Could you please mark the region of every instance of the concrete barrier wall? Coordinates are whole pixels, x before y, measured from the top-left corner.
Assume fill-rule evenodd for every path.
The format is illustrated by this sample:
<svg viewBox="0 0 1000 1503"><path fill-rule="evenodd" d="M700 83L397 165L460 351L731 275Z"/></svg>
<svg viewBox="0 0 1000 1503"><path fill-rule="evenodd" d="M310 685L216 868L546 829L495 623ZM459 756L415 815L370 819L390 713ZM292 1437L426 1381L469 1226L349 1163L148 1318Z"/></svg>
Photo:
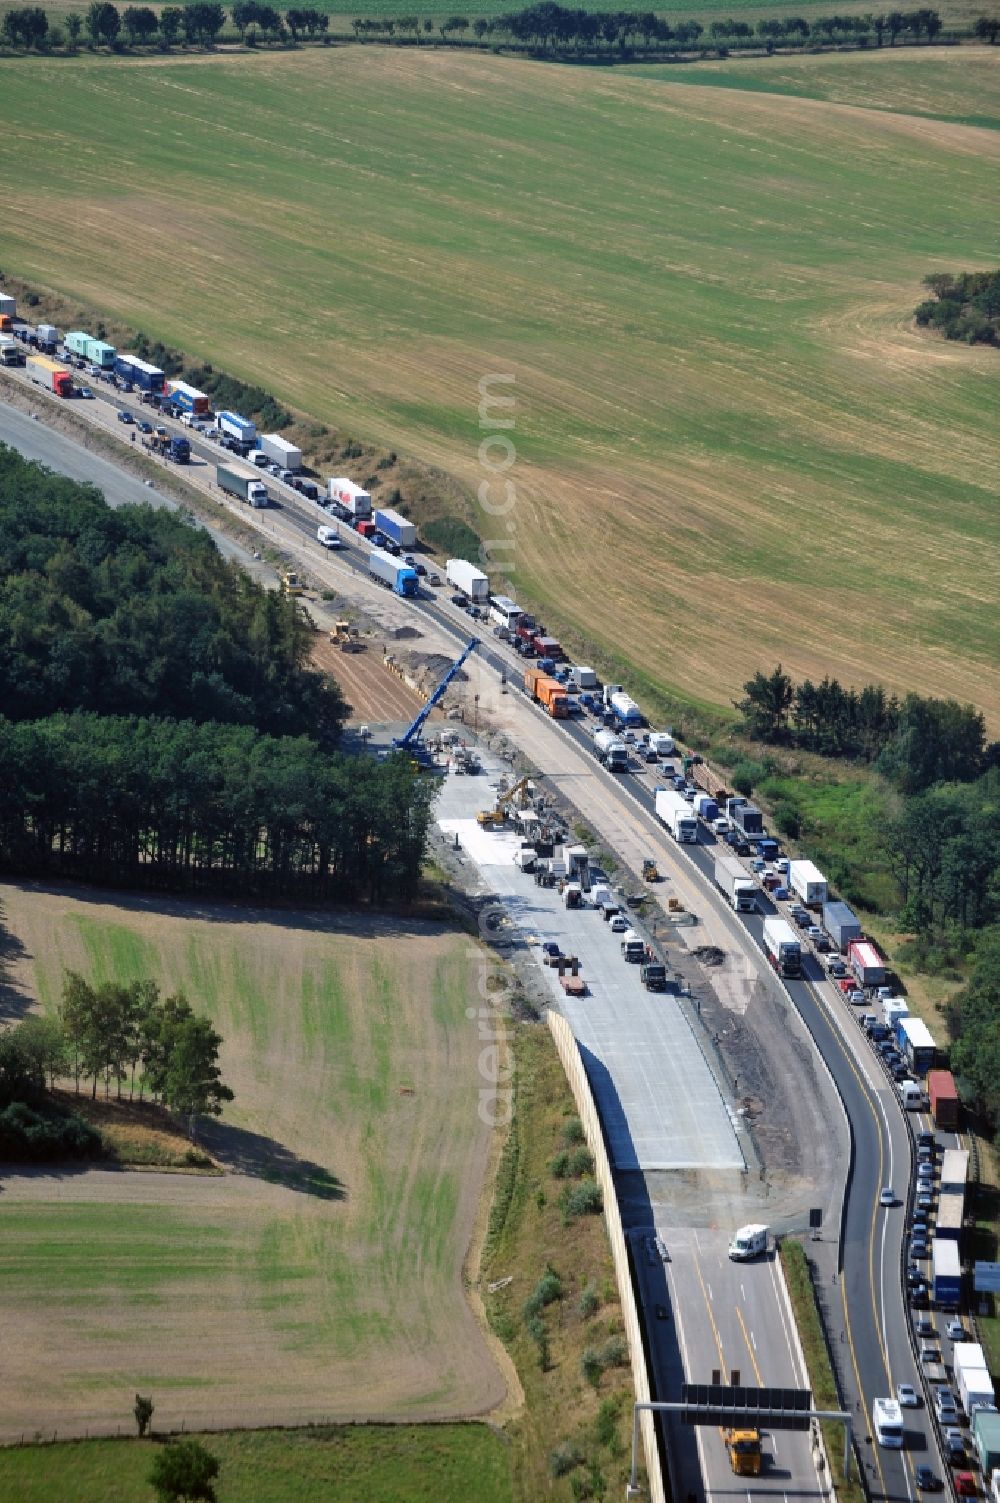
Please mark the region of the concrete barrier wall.
<svg viewBox="0 0 1000 1503"><path fill-rule="evenodd" d="M603 1197L604 1217L612 1253L630 1358L636 1401L649 1402L651 1398L638 1310L635 1300L626 1241L610 1165L598 1113L576 1041L566 1020L550 1009L547 1015L548 1024L573 1094L577 1109L595 1165L595 1176ZM661 1474L653 1414L645 1410L639 1418L648 1480L648 1497L655 1503L667 1503Z"/></svg>

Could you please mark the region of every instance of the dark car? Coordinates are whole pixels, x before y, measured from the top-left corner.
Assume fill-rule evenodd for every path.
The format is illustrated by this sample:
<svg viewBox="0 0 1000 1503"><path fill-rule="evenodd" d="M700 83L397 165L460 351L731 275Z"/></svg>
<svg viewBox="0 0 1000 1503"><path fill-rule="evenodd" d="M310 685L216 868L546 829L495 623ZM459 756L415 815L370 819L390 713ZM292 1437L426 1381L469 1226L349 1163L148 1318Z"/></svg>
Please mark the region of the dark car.
<svg viewBox="0 0 1000 1503"><path fill-rule="evenodd" d="M942 1483L928 1464L918 1464L915 1468L915 1480L917 1488L923 1491L941 1491Z"/></svg>
<svg viewBox="0 0 1000 1503"><path fill-rule="evenodd" d="M551 957L558 957L561 953L559 944L555 942L543 942L542 947L543 953Z"/></svg>
<svg viewBox="0 0 1000 1503"><path fill-rule="evenodd" d="M926 1284L922 1283L910 1290L910 1302L913 1307L917 1309L925 1309L929 1307L929 1291Z"/></svg>
<svg viewBox="0 0 1000 1503"><path fill-rule="evenodd" d="M84 385L77 388L77 394L79 398L93 400L94 396L93 392L89 386Z"/></svg>
<svg viewBox="0 0 1000 1503"><path fill-rule="evenodd" d="M127 409L119 409L117 416L118 421L129 426L134 421L132 413Z"/></svg>
<svg viewBox="0 0 1000 1503"><path fill-rule="evenodd" d="M419 562L414 562L412 566L418 577L426 577L428 572L425 565Z"/></svg>
<svg viewBox="0 0 1000 1503"><path fill-rule="evenodd" d="M466 603L465 597L462 594L456 593L449 596L450 603L460 607L464 607Z"/></svg>
<svg viewBox="0 0 1000 1503"><path fill-rule="evenodd" d="M139 432L145 434L149 434L153 432L153 427L146 419L141 419L136 422L136 426Z"/></svg>

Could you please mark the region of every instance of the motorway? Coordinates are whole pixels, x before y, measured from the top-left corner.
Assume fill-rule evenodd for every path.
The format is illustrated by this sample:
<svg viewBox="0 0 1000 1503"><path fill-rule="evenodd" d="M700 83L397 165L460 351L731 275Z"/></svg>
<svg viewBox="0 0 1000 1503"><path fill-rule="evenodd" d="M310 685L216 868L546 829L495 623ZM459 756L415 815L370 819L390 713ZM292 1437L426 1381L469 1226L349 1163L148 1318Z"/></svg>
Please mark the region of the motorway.
<svg viewBox="0 0 1000 1503"><path fill-rule="evenodd" d="M860 1447L872 1496L914 1502L913 1461L930 1458L943 1476L926 1410L908 1411L907 1449L898 1454L872 1445L867 1420L874 1396L890 1394L901 1380L920 1386L909 1333L909 1316L900 1281L905 1196L911 1171L911 1139L894 1090L865 1043L845 1003L833 993L817 962L809 956L804 980L785 982L786 992L809 1030L842 1098L852 1129L852 1161L841 1228L840 1270L822 1295L843 1382L855 1412ZM764 1343L781 1340L781 1319L757 1274L743 1268L739 1299L731 1282L733 1270L710 1239L691 1248L698 1256L676 1262L668 1275L684 1317L676 1325L678 1342L700 1353L725 1353L724 1367L738 1366L732 1352L738 1352L745 1381L755 1358L767 1383L791 1382L789 1365ZM245 525L280 525L279 539L307 547L309 564L326 578L344 578L345 569L367 580L362 542L351 534L349 553L313 563L319 508L268 479L269 489L281 489L281 510L265 518L233 505ZM552 736L567 736L587 755L593 774L614 798L624 801L659 839L664 833L652 812L652 780L636 772L612 777L594 763L588 729L574 721L558 726L522 699L521 703ZM711 880L711 838L700 845L675 849L676 866L695 872L700 898L741 945L759 945L764 914L734 914L722 901ZM445 600L426 595L410 606L451 639L465 643L470 633L469 617ZM502 644L490 642L479 649L480 668L519 684L524 662ZM744 1484L703 1456L705 1493L746 1491ZM706 1285L700 1303L688 1285L677 1286L681 1261L687 1273L697 1269ZM212 465L221 455L217 447L191 434L195 455ZM879 1209L879 1189L888 1183L897 1191L897 1207L888 1211ZM85 406L104 410L104 425L113 433L117 425L106 401ZM651 1347L667 1350L651 1318ZM795 1465L796 1491L806 1484L806 1474ZM194 464L187 478L197 482L201 465ZM44 461L58 468L46 443ZM719 1310L734 1310L735 1327ZM138 485L141 500L151 500L149 491ZM784 1454L791 1435L779 1442ZM764 911L771 906L761 893Z"/></svg>

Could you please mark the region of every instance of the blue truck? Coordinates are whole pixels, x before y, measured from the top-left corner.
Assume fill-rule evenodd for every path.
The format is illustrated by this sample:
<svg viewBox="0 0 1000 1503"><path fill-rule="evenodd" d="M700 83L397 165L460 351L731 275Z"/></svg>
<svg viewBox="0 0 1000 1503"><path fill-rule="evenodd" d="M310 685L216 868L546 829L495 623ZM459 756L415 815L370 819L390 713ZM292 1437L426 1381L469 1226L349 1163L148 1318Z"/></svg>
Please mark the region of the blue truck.
<svg viewBox="0 0 1000 1503"><path fill-rule="evenodd" d="M129 382L139 390L159 393L163 391L165 377L163 371L136 356L116 351L114 363L114 373L122 379Z"/></svg>
<svg viewBox="0 0 1000 1503"><path fill-rule="evenodd" d="M414 524L393 509L375 509L373 520L377 528L401 548L409 549L416 545L417 532Z"/></svg>
<svg viewBox="0 0 1000 1503"><path fill-rule="evenodd" d="M370 575L400 596L413 597L418 593L419 579L413 568L379 549L372 549L368 557Z"/></svg>

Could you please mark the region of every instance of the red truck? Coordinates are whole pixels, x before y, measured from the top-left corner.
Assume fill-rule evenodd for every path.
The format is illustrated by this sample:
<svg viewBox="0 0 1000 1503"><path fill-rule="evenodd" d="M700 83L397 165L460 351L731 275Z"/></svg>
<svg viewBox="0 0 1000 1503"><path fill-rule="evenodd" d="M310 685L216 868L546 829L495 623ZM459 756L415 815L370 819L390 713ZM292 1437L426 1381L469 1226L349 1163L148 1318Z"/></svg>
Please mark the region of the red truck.
<svg viewBox="0 0 1000 1503"><path fill-rule="evenodd" d="M375 523L369 520L359 521L356 529L360 536L366 538L370 538L377 530Z"/></svg>
<svg viewBox="0 0 1000 1503"><path fill-rule="evenodd" d="M538 657L549 658L554 662L560 661L564 656L561 646L557 639L544 635L538 634L531 637L531 644Z"/></svg>
<svg viewBox="0 0 1000 1503"><path fill-rule="evenodd" d="M936 1126L943 1129L957 1131L959 1127L960 1103L954 1079L950 1071L942 1070L930 1070L927 1076L927 1086L930 1109Z"/></svg>
<svg viewBox="0 0 1000 1503"><path fill-rule="evenodd" d="M534 700L538 703L554 718L569 718L569 702L564 686L537 668L527 668L524 677L524 687Z"/></svg>
<svg viewBox="0 0 1000 1503"><path fill-rule="evenodd" d="M44 355L30 355L26 361L26 373L31 381L63 398L67 398L73 395L73 384L70 372L56 361Z"/></svg>

